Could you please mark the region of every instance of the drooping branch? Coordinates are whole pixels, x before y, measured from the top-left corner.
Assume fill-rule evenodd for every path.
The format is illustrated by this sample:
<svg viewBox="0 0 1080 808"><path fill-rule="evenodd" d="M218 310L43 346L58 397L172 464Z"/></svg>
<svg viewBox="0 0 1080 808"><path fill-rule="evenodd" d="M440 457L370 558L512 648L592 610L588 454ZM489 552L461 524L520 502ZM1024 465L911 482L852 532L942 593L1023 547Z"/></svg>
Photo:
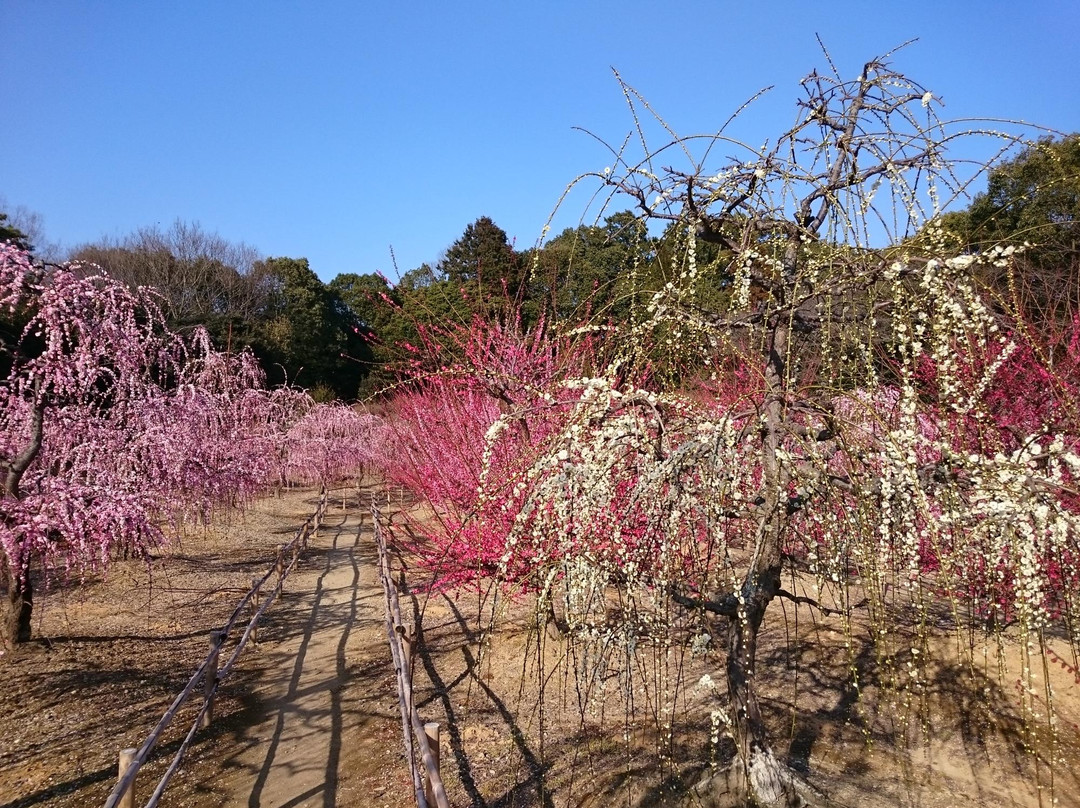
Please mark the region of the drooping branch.
<svg viewBox="0 0 1080 808"><path fill-rule="evenodd" d="M835 609L821 604L818 600L805 596L796 595L782 588L780 588L776 593L778 597L791 602L808 605L818 610L828 616L838 615L839 616L848 615L854 609L867 605L868 599L864 599L858 603L851 605L847 610Z"/></svg>

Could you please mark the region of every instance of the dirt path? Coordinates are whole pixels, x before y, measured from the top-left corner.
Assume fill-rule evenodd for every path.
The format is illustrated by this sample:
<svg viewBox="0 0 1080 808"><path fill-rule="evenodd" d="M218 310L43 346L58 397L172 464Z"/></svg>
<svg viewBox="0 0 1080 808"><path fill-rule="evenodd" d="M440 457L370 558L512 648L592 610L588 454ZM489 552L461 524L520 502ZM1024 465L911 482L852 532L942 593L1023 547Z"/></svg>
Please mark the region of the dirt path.
<svg viewBox="0 0 1080 808"><path fill-rule="evenodd" d="M35 640L0 665L0 808L101 808L115 780L117 749L140 744L206 653L208 631L222 624L252 580L271 565L277 545L288 540L318 502L313 491L292 491L257 502L241 516L219 520L211 531L196 530L148 562L117 561L107 578L59 587L41 595L35 619ZM199 737L165 793L162 806L263 806L400 806L411 801L411 787L404 759L392 667L384 631L382 598L365 488L359 502L353 488L346 513L338 500L260 627L258 646L247 648L230 675L223 681L212 727ZM197 697L185 706L140 773L136 795L142 806L175 752L199 705Z"/></svg>
<svg viewBox="0 0 1080 808"><path fill-rule="evenodd" d="M409 792L386 641L382 594L369 517L354 512L347 515L330 512L319 537L313 539L302 566L288 579L284 596L272 609L260 635L258 648L244 664L250 673L232 686L249 706L243 712L227 718L228 731L219 735L212 747L203 750L200 763L190 765L189 787L198 794L197 804L267 808L289 808L293 806L395 806L407 803Z"/></svg>

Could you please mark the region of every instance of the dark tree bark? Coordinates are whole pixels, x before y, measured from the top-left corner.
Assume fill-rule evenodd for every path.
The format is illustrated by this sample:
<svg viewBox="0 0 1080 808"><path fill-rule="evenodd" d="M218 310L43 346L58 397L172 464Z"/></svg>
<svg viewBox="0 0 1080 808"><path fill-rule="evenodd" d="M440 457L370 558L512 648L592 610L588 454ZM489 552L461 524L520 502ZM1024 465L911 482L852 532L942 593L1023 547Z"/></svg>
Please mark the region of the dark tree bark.
<svg viewBox="0 0 1080 808"><path fill-rule="evenodd" d="M33 605L33 592L29 559L21 552L16 560L6 559L5 564L7 595L0 602L0 642L5 650L12 650L19 643L27 642L31 635L31 621ZM18 455L0 466L3 487L0 497L18 499L20 495L20 482L26 471L40 452L43 439L44 402L37 401L32 412L30 436L26 445Z"/></svg>
<svg viewBox="0 0 1080 808"><path fill-rule="evenodd" d="M18 644L28 642L31 637L31 622L33 603L33 593L29 570L24 570L21 574L10 568L6 571L8 593L2 602L3 615L0 619L0 640L6 651L12 651Z"/></svg>

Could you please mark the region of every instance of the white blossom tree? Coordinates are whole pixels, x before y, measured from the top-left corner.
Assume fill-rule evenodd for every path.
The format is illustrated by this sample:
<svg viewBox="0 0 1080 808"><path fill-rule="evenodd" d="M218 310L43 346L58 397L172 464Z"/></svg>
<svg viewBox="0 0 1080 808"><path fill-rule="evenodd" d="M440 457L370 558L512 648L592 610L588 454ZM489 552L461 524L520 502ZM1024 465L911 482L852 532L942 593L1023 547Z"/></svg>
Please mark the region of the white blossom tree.
<svg viewBox="0 0 1080 808"><path fill-rule="evenodd" d="M618 629L628 644L641 634L670 635L680 614L710 614L727 628L718 643L727 682L727 703L717 709L736 745L735 762L703 786L719 804L781 806L814 803L819 797L775 755L756 692L758 636L774 602L787 598L841 621L866 614L887 663L905 667L917 683L936 603L947 602L958 620L1012 628L1028 639L1062 619L1075 648L1077 561L1080 556L1078 422L1072 401L1080 390L1080 342L1071 375L1059 367L1044 377L1049 399L1036 406L1024 400L1017 379L1035 355L980 299L971 280L974 266L1011 261L1012 247L960 255L934 223L943 203L965 189L945 149L959 135L938 119L933 94L892 69L884 58L871 61L850 81L833 72L806 76L794 126L757 149L724 135L679 139L635 158L613 148L614 165L594 175L614 194L632 197L643 218L671 222L682 243L667 286L608 343L622 339L614 359L590 378L567 379L500 420L527 419L545 405L560 410L560 426L512 473L487 474L481 482L476 518L511 519L503 544L501 570L526 570L542 597L562 601L561 627L569 632L613 621L604 604L616 592ZM662 339L704 373L700 391L656 389L639 363L643 347ZM704 254L727 270L727 307L704 309L695 303ZM890 616L898 605L914 616L903 631ZM494 445L514 430L491 428L486 439ZM631 88L623 86L633 110L646 106ZM687 169L666 164L683 153ZM1015 407L998 406L1015 392ZM735 153L715 167L720 151Z"/></svg>

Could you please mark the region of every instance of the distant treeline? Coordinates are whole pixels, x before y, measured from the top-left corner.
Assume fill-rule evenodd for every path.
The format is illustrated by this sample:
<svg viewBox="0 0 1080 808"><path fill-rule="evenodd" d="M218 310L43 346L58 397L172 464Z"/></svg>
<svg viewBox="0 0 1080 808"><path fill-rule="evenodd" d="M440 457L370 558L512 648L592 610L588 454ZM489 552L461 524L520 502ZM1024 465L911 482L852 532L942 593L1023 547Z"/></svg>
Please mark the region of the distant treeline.
<svg viewBox="0 0 1080 808"><path fill-rule="evenodd" d="M543 317L551 324L626 317L634 300L644 300L664 284L662 239L649 237L631 212L610 215L602 224L568 229L538 249L515 250L504 230L484 216L469 225L434 266L426 264L405 273L396 285L379 273L344 273L323 284L305 258L265 257L245 244L235 244L180 220L167 229L145 228L123 238L84 245L71 251L70 260L95 264L132 286L153 286L159 291L170 326L180 331L203 325L220 347L233 350L250 348L261 361L272 383L293 383L313 391L317 397L350 399L375 395L398 380L411 346L436 339L441 325L469 322L475 315L515 315L527 328Z"/></svg>

